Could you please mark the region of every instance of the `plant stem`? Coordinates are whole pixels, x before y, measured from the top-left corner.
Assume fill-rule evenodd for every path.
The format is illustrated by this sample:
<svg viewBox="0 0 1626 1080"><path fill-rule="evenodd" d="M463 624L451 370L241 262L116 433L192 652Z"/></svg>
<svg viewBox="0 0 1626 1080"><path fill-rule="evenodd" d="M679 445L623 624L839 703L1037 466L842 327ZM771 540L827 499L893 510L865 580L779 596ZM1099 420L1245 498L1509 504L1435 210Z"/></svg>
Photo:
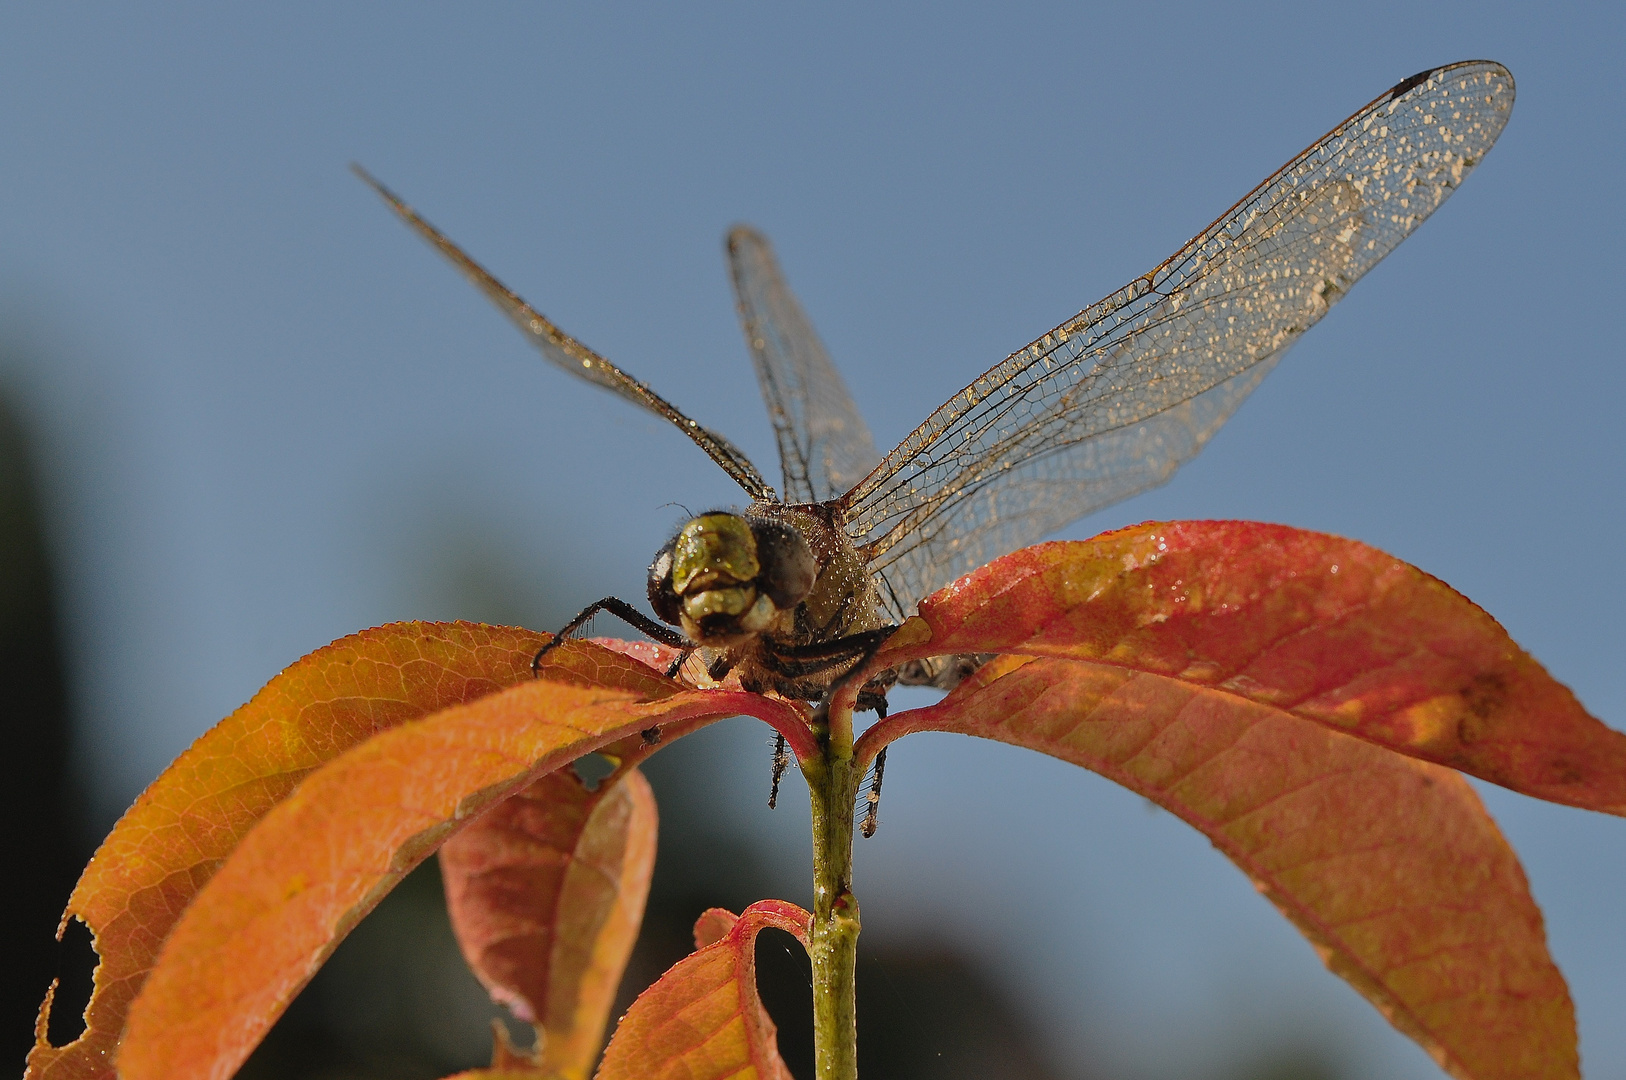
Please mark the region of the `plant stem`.
<svg viewBox="0 0 1626 1080"><path fill-rule="evenodd" d="M856 944L860 929L859 907L851 891L853 820L858 779L853 767L851 710L838 705L831 715L819 717L821 757L801 763L810 790L813 844L814 894L813 924L810 937L814 1004L815 1080L856 1080Z"/></svg>

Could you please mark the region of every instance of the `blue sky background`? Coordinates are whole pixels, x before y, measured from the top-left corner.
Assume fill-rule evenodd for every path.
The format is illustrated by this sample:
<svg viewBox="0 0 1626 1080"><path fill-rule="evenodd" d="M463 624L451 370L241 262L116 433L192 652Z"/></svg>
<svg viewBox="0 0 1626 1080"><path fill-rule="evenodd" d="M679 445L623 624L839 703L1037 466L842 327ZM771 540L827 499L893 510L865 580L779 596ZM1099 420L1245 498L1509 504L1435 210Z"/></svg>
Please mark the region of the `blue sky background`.
<svg viewBox="0 0 1626 1080"><path fill-rule="evenodd" d="M7 5L0 17L0 382L28 408L46 465L52 527L67 594L83 763L105 822L185 745L301 653L357 628L404 617L472 617L551 626L606 593L640 597L646 560L689 508L738 501L729 481L676 433L542 364L501 317L382 209L344 167L362 161L545 312L776 471L772 439L733 313L719 245L734 220L763 227L884 447L994 361L1155 264L1295 152L1400 78L1441 62L1490 56L1515 72L1519 101L1503 139L1459 194L1304 340L1197 461L1166 487L1074 525L1069 537L1148 518L1246 517L1335 532L1375 544L1438 575L1483 605L1605 721L1625 727L1626 378L1621 361L1623 22L1612 5L1406 4L831 6L811 15L727 5L334 5L107 7ZM1262 1039L1336 1045L1356 1076L1437 1077L1432 1064L1322 968L1310 949L1195 832L1091 775L995 745L922 736L891 755L883 830L861 848L857 885L869 935L948 934L987 959L1042 1023L1058 1061L1091 1052L1126 1077L1215 1076L1229 1052ZM1626 823L1481 788L1525 861L1579 1009L1587 1076L1626 1079ZM767 817L760 732L740 722L710 734L720 766L717 805L802 871L806 835L794 810Z"/></svg>

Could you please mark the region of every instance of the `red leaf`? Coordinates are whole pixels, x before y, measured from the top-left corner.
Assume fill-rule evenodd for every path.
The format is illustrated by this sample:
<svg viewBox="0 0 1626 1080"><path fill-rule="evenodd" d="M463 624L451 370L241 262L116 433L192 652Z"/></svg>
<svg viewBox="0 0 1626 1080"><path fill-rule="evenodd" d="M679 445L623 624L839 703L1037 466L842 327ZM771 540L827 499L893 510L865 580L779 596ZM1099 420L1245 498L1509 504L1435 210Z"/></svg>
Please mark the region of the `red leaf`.
<svg viewBox="0 0 1626 1080"><path fill-rule="evenodd" d="M792 707L740 692L690 690L649 700L646 694L545 681L530 681L378 735L314 772L250 831L176 924L129 1018L117 1057L124 1080L186 1080L229 1077L337 943L405 873L478 814L547 772L624 735L656 725L677 724L682 731L724 716L746 714L801 723ZM582 645L583 655L634 664L605 651ZM656 689L669 691L676 685L662 680Z"/></svg>
<svg viewBox="0 0 1626 1080"><path fill-rule="evenodd" d="M526 630L462 623L411 623L383 626L341 639L291 665L247 703L195 742L136 801L101 845L73 892L63 919L79 917L92 929L99 958L85 1032L71 1044L55 1049L43 1038L48 1008L43 1008L37 1044L28 1058L27 1080L112 1080L112 1057L130 1002L141 988L159 948L182 911L253 824L319 766L387 728L530 678L529 659L549 638Z"/></svg>
<svg viewBox="0 0 1626 1080"><path fill-rule="evenodd" d="M491 810L439 849L449 909L464 957L493 997L538 1029L542 1071L569 1080L585 1080L597 1058L612 1004L640 926L655 858L656 808L648 783L636 769L589 792L569 768L546 775Z"/></svg>
<svg viewBox="0 0 1626 1080"><path fill-rule="evenodd" d="M1242 522L1147 523L1082 542L1043 544L997 560L921 603L921 621L911 621L874 661L881 668L908 658L947 653L996 652L1088 659L1161 676L1280 709L1408 755L1449 766L1538 798L1615 814L1626 814L1626 736L1596 720L1484 611L1440 581L1366 544L1288 527Z"/></svg>
<svg viewBox="0 0 1626 1080"><path fill-rule="evenodd" d="M783 901L759 901L737 916L717 908L704 913L696 925L697 951L675 965L637 999L619 1024L596 1075L598 1080L715 1080L750 1075L766 1080L792 1080L778 1053L775 1026L760 1003L755 983L755 938L761 929L772 926L791 932L806 948L811 917L807 911Z"/></svg>
<svg viewBox="0 0 1626 1080"><path fill-rule="evenodd" d="M1578 1077L1575 1024L1568 992L1546 949L1542 920L1515 856L1467 783L1454 772L1392 753L1277 709L1164 676L1099 663L1006 656L992 661L937 706L896 715L891 737L913 730L957 731L1036 749L1095 771L1159 803L1205 833L1308 938L1329 967L1371 1000L1397 1028L1420 1043L1453 1076L1478 1080Z"/></svg>
<svg viewBox="0 0 1626 1080"><path fill-rule="evenodd" d="M680 650L670 646L646 640L628 640L600 637L584 639L609 650L628 656L659 672L664 673L678 656Z"/></svg>

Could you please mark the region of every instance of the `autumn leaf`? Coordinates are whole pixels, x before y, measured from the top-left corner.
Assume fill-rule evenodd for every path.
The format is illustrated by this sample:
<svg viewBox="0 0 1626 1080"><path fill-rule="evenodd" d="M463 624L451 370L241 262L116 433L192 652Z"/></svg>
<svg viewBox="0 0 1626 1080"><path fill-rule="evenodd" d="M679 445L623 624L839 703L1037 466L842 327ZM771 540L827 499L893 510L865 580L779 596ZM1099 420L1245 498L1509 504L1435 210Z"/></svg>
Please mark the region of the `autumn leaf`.
<svg viewBox="0 0 1626 1080"><path fill-rule="evenodd" d="M763 1080L792 1080L777 1050L776 1029L757 996L755 973L755 939L762 928L775 927L792 933L806 948L811 917L807 911L783 901L759 901L737 916L718 908L709 910L696 922L696 951L672 967L636 1000L618 1025L597 1074L597 1080L716 1080L752 1075Z"/></svg>
<svg viewBox="0 0 1626 1080"><path fill-rule="evenodd" d="M1082 541L1039 545L997 560L922 602L919 612L874 660L876 670L915 657L949 653L1010 653L1090 660L1155 674L1278 709L1407 755L1445 765L1538 798L1613 814L1626 814L1626 736L1595 719L1485 612L1441 581L1368 545L1324 534L1254 522L1147 523Z"/></svg>
<svg viewBox="0 0 1626 1080"><path fill-rule="evenodd" d="M1326 962L1456 1077L1578 1077L1573 1007L1547 951L1542 920L1514 854L1465 781L1433 758L1557 801L1618 812L1622 806L1621 736L1592 718L1482 611L1431 577L1362 544L1275 526L1199 522L1136 527L1082 543L1044 545L996 562L928 600L874 662L877 667L935 653L1001 653L936 706L895 715L871 727L855 749L862 761L910 730L956 731L1029 747L1089 768L1163 805L1206 834L1310 940ZM1424 720L1453 717L1448 730Z"/></svg>
<svg viewBox="0 0 1626 1080"><path fill-rule="evenodd" d="M789 705L738 691L681 691L664 682L665 696L540 679L527 682L377 735L316 771L248 833L178 921L129 1016L116 1063L123 1080L196 1080L229 1076L346 933L414 866L482 812L545 774L602 745L659 726L672 738L722 717L745 714L805 730L800 712ZM611 660L630 660L576 643Z"/></svg>
<svg viewBox="0 0 1626 1080"><path fill-rule="evenodd" d="M546 654L541 663L538 675L551 681L591 687L616 687L655 696L674 692L682 687L662 674L678 650L651 642L601 638L570 639Z"/></svg>
<svg viewBox="0 0 1626 1080"><path fill-rule="evenodd" d="M526 630L469 624L405 622L345 637L303 658L276 677L251 700L195 742L136 801L104 841L73 892L63 918L81 918L91 929L99 958L83 1034L65 1047L51 1047L44 1038L49 1008L42 1010L37 1044L29 1056L26 1080L111 1080L113 1053L127 1013L173 923L249 829L317 767L386 729L452 705L473 700L530 677L530 658L549 638Z"/></svg>
<svg viewBox="0 0 1626 1080"><path fill-rule="evenodd" d="M566 1080L584 1080L592 1071L622 974L639 931L655 858L656 808L648 782L634 769L589 791L571 769L561 769L544 776L496 806L442 846L439 853L451 921L466 961L495 999L538 1028L541 1072Z"/></svg>
<svg viewBox="0 0 1626 1080"><path fill-rule="evenodd" d="M1400 1030L1420 1043L1451 1075L1476 1080L1578 1077L1574 1013L1564 981L1547 953L1542 920L1515 855L1465 780L1450 770L1395 754L1276 709L1157 675L1090 662L1004 657L986 666L940 704L908 714L900 730L956 731L1036 749L1090 769L1160 804L1205 833L1309 939L1330 969L1353 984Z"/></svg>

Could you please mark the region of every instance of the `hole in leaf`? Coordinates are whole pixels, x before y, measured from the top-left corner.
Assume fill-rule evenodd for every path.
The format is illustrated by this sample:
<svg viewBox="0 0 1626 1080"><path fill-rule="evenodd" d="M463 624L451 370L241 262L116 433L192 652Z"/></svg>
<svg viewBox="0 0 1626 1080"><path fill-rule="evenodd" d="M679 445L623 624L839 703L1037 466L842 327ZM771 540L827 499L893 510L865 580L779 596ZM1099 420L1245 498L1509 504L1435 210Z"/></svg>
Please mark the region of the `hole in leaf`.
<svg viewBox="0 0 1626 1080"><path fill-rule="evenodd" d="M593 752L575 760L571 767L588 791L596 791L602 781L614 771L615 765L604 756Z"/></svg>
<svg viewBox="0 0 1626 1080"><path fill-rule="evenodd" d="M85 1030L84 1012L92 995L94 970L98 962L89 928L76 917L69 922L57 951L56 975L59 981L53 1002L48 1028L48 1038L52 1045L62 1046L78 1038Z"/></svg>
<svg viewBox="0 0 1626 1080"><path fill-rule="evenodd" d="M506 1011L492 1018L491 1025L494 1042L492 1060L494 1068L500 1063L511 1069L522 1070L531 1066L541 1049L538 1032L533 1026L515 1020Z"/></svg>
<svg viewBox="0 0 1626 1080"><path fill-rule="evenodd" d="M770 926L758 935L756 953L759 997L778 1028L778 1043L781 1055L795 1076L812 1075L813 1050L811 965L803 946L789 933Z"/></svg>

